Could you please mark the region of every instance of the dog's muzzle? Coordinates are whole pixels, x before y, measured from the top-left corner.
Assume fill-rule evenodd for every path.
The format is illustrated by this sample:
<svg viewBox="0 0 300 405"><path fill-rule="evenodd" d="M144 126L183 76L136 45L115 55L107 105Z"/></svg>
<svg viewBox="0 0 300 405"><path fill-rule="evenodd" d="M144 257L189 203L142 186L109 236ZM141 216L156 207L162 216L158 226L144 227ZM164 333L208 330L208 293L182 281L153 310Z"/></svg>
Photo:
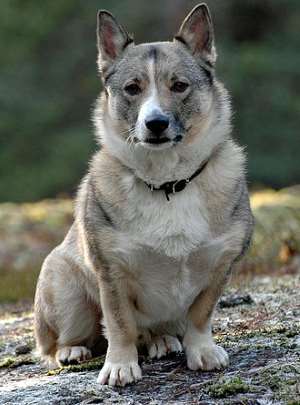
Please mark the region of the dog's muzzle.
<svg viewBox="0 0 300 405"><path fill-rule="evenodd" d="M168 128L170 122L168 116L165 115L160 113L156 113L145 119L145 125L146 127L149 131L149 135L146 139L145 142L152 144L161 144L170 141L169 137L166 136L166 132L165 132Z"/></svg>

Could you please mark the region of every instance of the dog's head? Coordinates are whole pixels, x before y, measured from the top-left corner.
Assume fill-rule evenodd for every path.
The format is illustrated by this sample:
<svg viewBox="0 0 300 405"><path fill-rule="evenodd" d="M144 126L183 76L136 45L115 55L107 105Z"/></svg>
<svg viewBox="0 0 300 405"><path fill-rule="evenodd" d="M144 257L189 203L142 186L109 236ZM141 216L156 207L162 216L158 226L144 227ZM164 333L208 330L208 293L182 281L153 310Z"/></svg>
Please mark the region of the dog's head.
<svg viewBox="0 0 300 405"><path fill-rule="evenodd" d="M218 85L214 77L214 68L216 57L213 28L210 14L206 4L200 4L193 9L183 22L178 33L172 42L160 42L135 45L132 38L128 34L116 21L112 15L105 11L100 11L98 15L98 47L99 53L98 64L102 77L106 93L103 97L102 118L122 141L154 150L166 149L181 144L191 144L208 122L212 114L216 115L218 108Z"/></svg>

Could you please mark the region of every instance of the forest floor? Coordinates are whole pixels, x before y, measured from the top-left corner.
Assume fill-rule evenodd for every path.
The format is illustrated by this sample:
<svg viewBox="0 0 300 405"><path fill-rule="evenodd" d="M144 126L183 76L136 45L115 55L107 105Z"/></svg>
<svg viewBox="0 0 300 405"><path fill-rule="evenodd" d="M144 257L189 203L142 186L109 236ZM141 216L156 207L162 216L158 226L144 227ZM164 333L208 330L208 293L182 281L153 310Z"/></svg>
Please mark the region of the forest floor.
<svg viewBox="0 0 300 405"><path fill-rule="evenodd" d="M20 304L0 305L0 405L58 404L150 404L155 405L178 404L284 404L295 405L300 403L300 274L298 273L275 276L261 276L246 280L242 278L238 284L231 284L220 301L215 316L214 329L216 341L228 351L231 361L227 370L212 372L194 372L187 369L184 355L169 356L159 360L152 361L141 355L140 360L144 378L136 384L121 388L100 387L95 380L103 361L101 357L81 364L50 371L44 367L34 355L33 318L30 304Z"/></svg>

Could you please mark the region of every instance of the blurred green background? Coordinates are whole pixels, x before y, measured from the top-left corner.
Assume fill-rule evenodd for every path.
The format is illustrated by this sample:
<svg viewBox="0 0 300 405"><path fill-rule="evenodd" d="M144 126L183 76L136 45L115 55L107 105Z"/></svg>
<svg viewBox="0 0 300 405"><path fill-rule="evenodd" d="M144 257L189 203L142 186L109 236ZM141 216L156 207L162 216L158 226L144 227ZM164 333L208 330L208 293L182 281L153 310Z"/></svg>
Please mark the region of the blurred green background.
<svg viewBox="0 0 300 405"><path fill-rule="evenodd" d="M170 39L177 30L182 19L197 2L186 0L143 1L131 0L88 0L45 0L41 2L34 0L5 0L1 2L0 23L0 201L34 201L44 198L73 193L87 168L88 159L96 148L90 116L94 101L101 88L96 66L96 42L95 37L96 13L99 8L108 8L135 36L136 42ZM225 82L233 97L235 137L247 148L249 160L249 179L252 185L265 185L278 188L300 182L299 146L300 80L300 0L216 0L207 2L213 14L219 58L217 68L219 77Z"/></svg>

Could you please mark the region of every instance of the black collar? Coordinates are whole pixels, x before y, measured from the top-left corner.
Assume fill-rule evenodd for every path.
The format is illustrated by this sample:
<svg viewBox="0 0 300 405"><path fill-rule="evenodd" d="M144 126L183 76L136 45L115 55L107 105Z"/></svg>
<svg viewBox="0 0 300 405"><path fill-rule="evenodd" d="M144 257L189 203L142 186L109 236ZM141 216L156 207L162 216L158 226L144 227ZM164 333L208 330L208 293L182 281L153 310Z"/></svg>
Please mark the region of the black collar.
<svg viewBox="0 0 300 405"><path fill-rule="evenodd" d="M168 201L170 200L169 195L184 190L187 184L196 177L203 171L206 166L209 160L205 160L202 164L189 178L167 182L164 183L158 187L156 187L152 184L150 184L146 182L145 183L149 188L152 191L164 191L167 199Z"/></svg>

